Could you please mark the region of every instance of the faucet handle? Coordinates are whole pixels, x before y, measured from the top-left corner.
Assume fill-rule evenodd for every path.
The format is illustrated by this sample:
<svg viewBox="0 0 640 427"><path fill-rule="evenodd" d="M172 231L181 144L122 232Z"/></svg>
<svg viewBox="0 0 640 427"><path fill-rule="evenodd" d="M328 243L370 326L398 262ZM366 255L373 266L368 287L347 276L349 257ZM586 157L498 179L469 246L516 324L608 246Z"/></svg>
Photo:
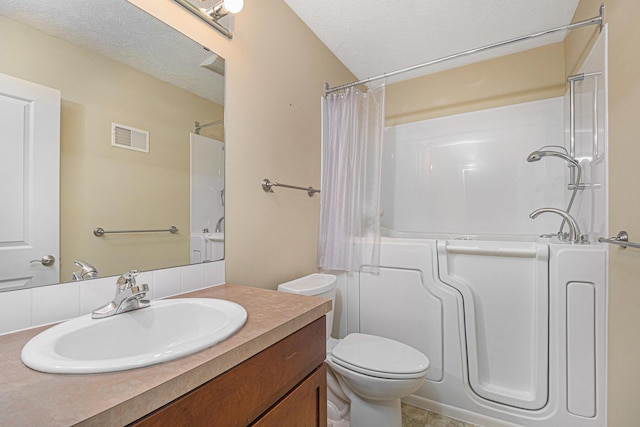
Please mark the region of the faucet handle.
<svg viewBox="0 0 640 427"><path fill-rule="evenodd" d="M139 270L132 270L128 272L121 275L117 280L117 284L120 290L128 289L136 285L135 277L139 275Z"/></svg>
<svg viewBox="0 0 640 427"><path fill-rule="evenodd" d="M81 280L94 278L98 277L98 272L96 268L90 264L84 261L80 260L74 260L75 265L81 268L81 270L77 272L72 272L72 280L76 281Z"/></svg>

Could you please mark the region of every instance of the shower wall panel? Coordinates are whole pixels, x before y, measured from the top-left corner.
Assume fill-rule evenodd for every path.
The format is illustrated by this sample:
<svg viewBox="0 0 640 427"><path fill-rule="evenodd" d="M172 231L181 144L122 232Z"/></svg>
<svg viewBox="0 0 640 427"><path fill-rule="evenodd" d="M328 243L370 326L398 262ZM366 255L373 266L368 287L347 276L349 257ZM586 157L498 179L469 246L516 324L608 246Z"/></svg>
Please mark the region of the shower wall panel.
<svg viewBox="0 0 640 427"><path fill-rule="evenodd" d="M539 207L564 207L566 187L565 175L566 165L562 160L552 158L533 163L526 162L527 155L545 145L564 145L563 97L538 101L456 115L386 128L384 138L382 176L382 225L396 231L507 234L537 234L555 232L559 229L560 219L553 216L542 216L533 222L528 214Z"/></svg>

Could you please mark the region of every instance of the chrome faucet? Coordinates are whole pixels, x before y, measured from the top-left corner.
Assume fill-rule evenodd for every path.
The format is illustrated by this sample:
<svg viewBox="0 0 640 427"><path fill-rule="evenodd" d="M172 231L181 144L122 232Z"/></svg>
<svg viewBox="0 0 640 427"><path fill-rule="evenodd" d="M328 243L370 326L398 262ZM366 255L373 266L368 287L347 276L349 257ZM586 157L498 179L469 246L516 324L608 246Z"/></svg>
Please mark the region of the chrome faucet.
<svg viewBox="0 0 640 427"><path fill-rule="evenodd" d="M74 260L74 264L81 268L81 270L77 272L72 272L72 281L78 281L87 279L98 278L98 272L96 268L90 264L84 261L78 260Z"/></svg>
<svg viewBox="0 0 640 427"><path fill-rule="evenodd" d="M140 272L137 270L132 270L120 276L116 283L117 288L114 300L97 309L92 312L92 318L96 319L108 317L126 312L148 307L150 304L149 300L143 298L149 290L148 284L136 285L135 278Z"/></svg>
<svg viewBox="0 0 640 427"><path fill-rule="evenodd" d="M569 229L568 240L573 243L578 243L582 241L582 238L578 224L572 216L566 212L560 209L554 208L541 208L534 211L530 214L530 219L535 219L539 214L544 213L554 213L563 217L565 222L569 224ZM563 239L562 234L559 238Z"/></svg>
<svg viewBox="0 0 640 427"><path fill-rule="evenodd" d="M215 232L221 232L221 224L224 219L224 216L222 216L217 222L215 229Z"/></svg>

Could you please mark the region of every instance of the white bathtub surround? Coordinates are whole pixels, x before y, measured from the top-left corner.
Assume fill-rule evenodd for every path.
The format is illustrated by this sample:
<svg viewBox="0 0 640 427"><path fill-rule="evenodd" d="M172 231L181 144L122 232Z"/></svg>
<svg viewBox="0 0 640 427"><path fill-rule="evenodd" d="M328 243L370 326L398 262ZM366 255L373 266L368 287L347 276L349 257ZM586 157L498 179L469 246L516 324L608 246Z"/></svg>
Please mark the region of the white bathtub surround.
<svg viewBox="0 0 640 427"><path fill-rule="evenodd" d="M554 98L444 117L385 128L382 169L382 226L399 232L477 234L535 235L558 232L562 219L557 215L543 215L532 221L528 215L536 209L547 207L566 209L573 190L568 187L571 169L563 159L548 157L536 162L527 162L527 155L548 145L564 146L570 153L569 120L569 93L562 98ZM588 235L589 241L596 242L598 237L609 237L607 227L607 31L605 27L579 72L596 75L576 83L576 113L575 158L583 168L582 181L587 186L579 191L570 213L576 220L582 233Z"/></svg>
<svg viewBox="0 0 640 427"><path fill-rule="evenodd" d="M382 175L382 225L387 228L408 232L436 232L504 234L537 234L557 232L560 224L559 218L542 216L534 222L529 217L529 212L542 207L566 208L565 193L565 163L559 159L546 159L533 163L527 162L527 155L547 144L564 145L563 104L562 97L479 111L385 128Z"/></svg>
<svg viewBox="0 0 640 427"><path fill-rule="evenodd" d="M340 282L339 294L345 302L336 325L341 336L355 332L374 334L406 343L427 355L432 363L424 385L404 401L417 406L480 425L512 426L517 425L553 427L603 427L606 422L606 248L602 245L575 245L551 243L547 240L525 242L502 240L457 240L452 236L440 239L382 237L380 274L356 273Z"/></svg>
<svg viewBox="0 0 640 427"><path fill-rule="evenodd" d="M214 261L224 259L224 232L200 232L198 233L191 233L190 238L190 264L196 264L208 261Z"/></svg>
<svg viewBox="0 0 640 427"><path fill-rule="evenodd" d="M593 75L576 83L575 152L570 149L568 96L386 128L383 158L383 223L386 237L382 237L379 276L363 271L341 279L337 296L343 303L336 322L340 337L355 332L375 334L403 342L425 353L433 364L421 389L403 400L417 406L480 425L546 427L602 427L606 425L607 359L607 246L596 242L598 237L607 237L607 74L605 28L579 72ZM547 145L562 145L583 167L583 179L571 211L589 244L569 244L536 236L559 231L562 218L551 214L531 221L529 214L539 208L565 209L572 194L566 160L550 158L528 164L527 155Z"/></svg>
<svg viewBox="0 0 640 427"><path fill-rule="evenodd" d="M323 98L322 184L318 250L318 266L328 270L357 271L362 264L377 266L379 257L380 219L380 172L384 114L385 82L374 88L367 88L366 93L351 87L343 92L330 94ZM364 246L360 244L362 237L372 241L373 245Z"/></svg>
<svg viewBox="0 0 640 427"><path fill-rule="evenodd" d="M112 299L114 295L117 276L77 282L71 282L55 285L0 293L0 334L6 333L50 323L57 322L89 313ZM143 272L135 279L139 283L145 283L150 286L150 299L157 299L225 283L224 261L214 262Z"/></svg>
<svg viewBox="0 0 640 427"><path fill-rule="evenodd" d="M224 191L225 187L224 174L225 170L224 155L224 143L207 137L190 133L190 209L191 215L190 222L191 242L190 253L191 263L199 263L206 260L211 261L219 260L224 258L223 244L215 244L206 238L208 233L222 232L224 228Z"/></svg>

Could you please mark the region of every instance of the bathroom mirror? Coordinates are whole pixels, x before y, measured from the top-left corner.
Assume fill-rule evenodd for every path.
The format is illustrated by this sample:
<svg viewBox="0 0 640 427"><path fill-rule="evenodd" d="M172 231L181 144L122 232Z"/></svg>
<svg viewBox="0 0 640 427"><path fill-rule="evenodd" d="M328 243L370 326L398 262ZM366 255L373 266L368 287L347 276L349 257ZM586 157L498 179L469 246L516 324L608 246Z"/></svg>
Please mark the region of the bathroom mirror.
<svg viewBox="0 0 640 427"><path fill-rule="evenodd" d="M38 222L35 214L56 217L46 209L30 210L31 174L39 174L45 168L19 169L10 176L4 175L0 195L5 195L7 182L20 182L24 192L11 206L24 205L13 210L3 203L0 224L13 215L26 231L17 239L13 222L0 225L0 275L19 263L24 265L24 272L13 273L13 277L0 277L0 291L71 281L73 273L81 270L74 260L86 261L97 269L99 277L116 275L132 269L149 270L223 258L224 224L224 60L178 32L124 0L42 2L35 0L8 0L0 3L0 74L26 85L35 84L60 91L59 194L59 253L40 252L19 261L9 252L30 245L29 225ZM192 234L204 241L203 249L211 242L218 244L216 250L193 257ZM29 279L38 271L48 271L45 255L53 255L56 273L43 280ZM5 113L0 116L0 129L11 125ZM28 158L35 146L25 145L21 156ZM8 138L4 132L0 150L6 150ZM30 121L23 136L26 142L32 129ZM105 234L99 237L93 233L96 228L104 228ZM51 155L51 167L57 167L58 159ZM13 102L0 99L0 108ZM178 229L176 233L169 233L170 226ZM6 95L7 89L0 88L0 94ZM136 231L117 234L111 231ZM192 157L200 162L193 166Z"/></svg>

